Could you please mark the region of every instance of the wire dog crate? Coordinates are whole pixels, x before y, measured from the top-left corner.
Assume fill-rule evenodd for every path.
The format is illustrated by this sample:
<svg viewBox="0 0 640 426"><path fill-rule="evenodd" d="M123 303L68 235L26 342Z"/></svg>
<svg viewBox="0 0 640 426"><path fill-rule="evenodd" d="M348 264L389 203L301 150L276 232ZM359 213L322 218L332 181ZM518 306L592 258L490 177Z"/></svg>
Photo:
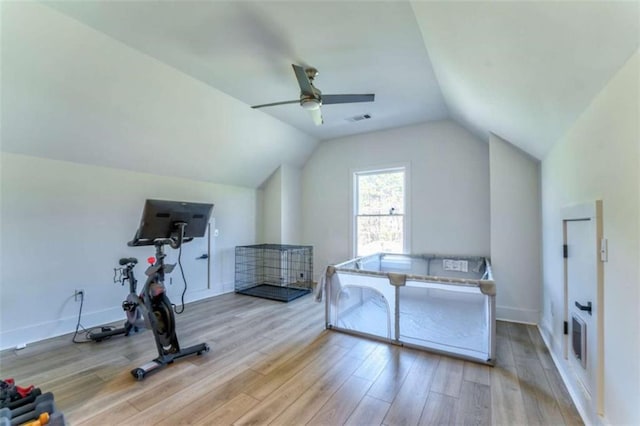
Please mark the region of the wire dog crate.
<svg viewBox="0 0 640 426"><path fill-rule="evenodd" d="M241 294L288 302L311 292L313 284L313 246L271 244L257 244L259 245L239 246L235 247L235 292Z"/></svg>

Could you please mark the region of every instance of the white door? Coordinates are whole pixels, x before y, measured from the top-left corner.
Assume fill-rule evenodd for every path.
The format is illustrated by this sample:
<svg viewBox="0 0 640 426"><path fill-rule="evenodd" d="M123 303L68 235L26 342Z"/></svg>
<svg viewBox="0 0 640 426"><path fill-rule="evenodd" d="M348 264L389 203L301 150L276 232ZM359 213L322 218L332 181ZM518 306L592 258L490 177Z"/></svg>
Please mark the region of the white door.
<svg viewBox="0 0 640 426"><path fill-rule="evenodd" d="M596 388L597 355L597 314L598 310L597 301L597 276L598 248L596 238L595 221L591 219L565 220L566 242L567 248L566 271L567 275L568 349L567 353L568 361L577 378L590 398ZM585 346L581 347L579 333L582 328L585 332ZM583 323L583 327L577 326Z"/></svg>

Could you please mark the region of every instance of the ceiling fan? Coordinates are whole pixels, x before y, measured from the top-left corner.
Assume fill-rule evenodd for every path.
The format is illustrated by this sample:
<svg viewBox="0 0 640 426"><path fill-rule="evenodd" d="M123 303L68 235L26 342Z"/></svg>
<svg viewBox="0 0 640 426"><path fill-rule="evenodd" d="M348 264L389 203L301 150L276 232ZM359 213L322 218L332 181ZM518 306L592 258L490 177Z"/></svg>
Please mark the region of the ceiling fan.
<svg viewBox="0 0 640 426"><path fill-rule="evenodd" d="M376 94L344 94L322 95L321 91L314 86L313 82L318 73L317 69L310 67L306 69L298 65L292 64L300 89L300 96L298 100L285 101L265 104L252 106L253 109L259 108L287 104L299 103L302 107L310 113L312 119L317 126L323 124L323 120L320 108L322 105L365 102L373 102Z"/></svg>

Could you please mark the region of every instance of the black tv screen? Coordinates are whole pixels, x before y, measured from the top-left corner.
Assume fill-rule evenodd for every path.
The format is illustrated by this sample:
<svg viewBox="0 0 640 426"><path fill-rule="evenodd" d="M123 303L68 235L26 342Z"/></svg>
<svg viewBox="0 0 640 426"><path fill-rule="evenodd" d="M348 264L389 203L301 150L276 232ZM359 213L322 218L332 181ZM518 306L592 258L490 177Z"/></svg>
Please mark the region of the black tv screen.
<svg viewBox="0 0 640 426"><path fill-rule="evenodd" d="M178 230L176 223L181 222L186 223L184 230L184 238L196 238L203 237L206 232L213 208L213 204L160 200L147 199L145 203L139 228L136 237L137 239L150 240L161 238L168 238L175 237Z"/></svg>

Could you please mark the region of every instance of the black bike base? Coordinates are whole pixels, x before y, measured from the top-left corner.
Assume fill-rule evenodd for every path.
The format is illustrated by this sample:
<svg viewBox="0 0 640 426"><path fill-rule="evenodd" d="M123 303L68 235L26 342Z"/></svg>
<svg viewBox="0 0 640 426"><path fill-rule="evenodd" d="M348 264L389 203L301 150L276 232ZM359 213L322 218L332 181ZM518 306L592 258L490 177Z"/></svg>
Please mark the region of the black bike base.
<svg viewBox="0 0 640 426"><path fill-rule="evenodd" d="M119 328L108 330L104 330L100 332L93 332L88 335L90 339L96 342L100 342L105 339L107 339L113 336L119 335L123 335L128 336L132 333L135 333L139 331L138 327L133 327L128 330L125 328Z"/></svg>
<svg viewBox="0 0 640 426"><path fill-rule="evenodd" d="M147 375L171 363L180 358L191 355L199 355L210 350L209 346L205 343L201 343L184 349L176 353L162 356L155 359L141 366L131 370L131 374L139 381L143 380Z"/></svg>

